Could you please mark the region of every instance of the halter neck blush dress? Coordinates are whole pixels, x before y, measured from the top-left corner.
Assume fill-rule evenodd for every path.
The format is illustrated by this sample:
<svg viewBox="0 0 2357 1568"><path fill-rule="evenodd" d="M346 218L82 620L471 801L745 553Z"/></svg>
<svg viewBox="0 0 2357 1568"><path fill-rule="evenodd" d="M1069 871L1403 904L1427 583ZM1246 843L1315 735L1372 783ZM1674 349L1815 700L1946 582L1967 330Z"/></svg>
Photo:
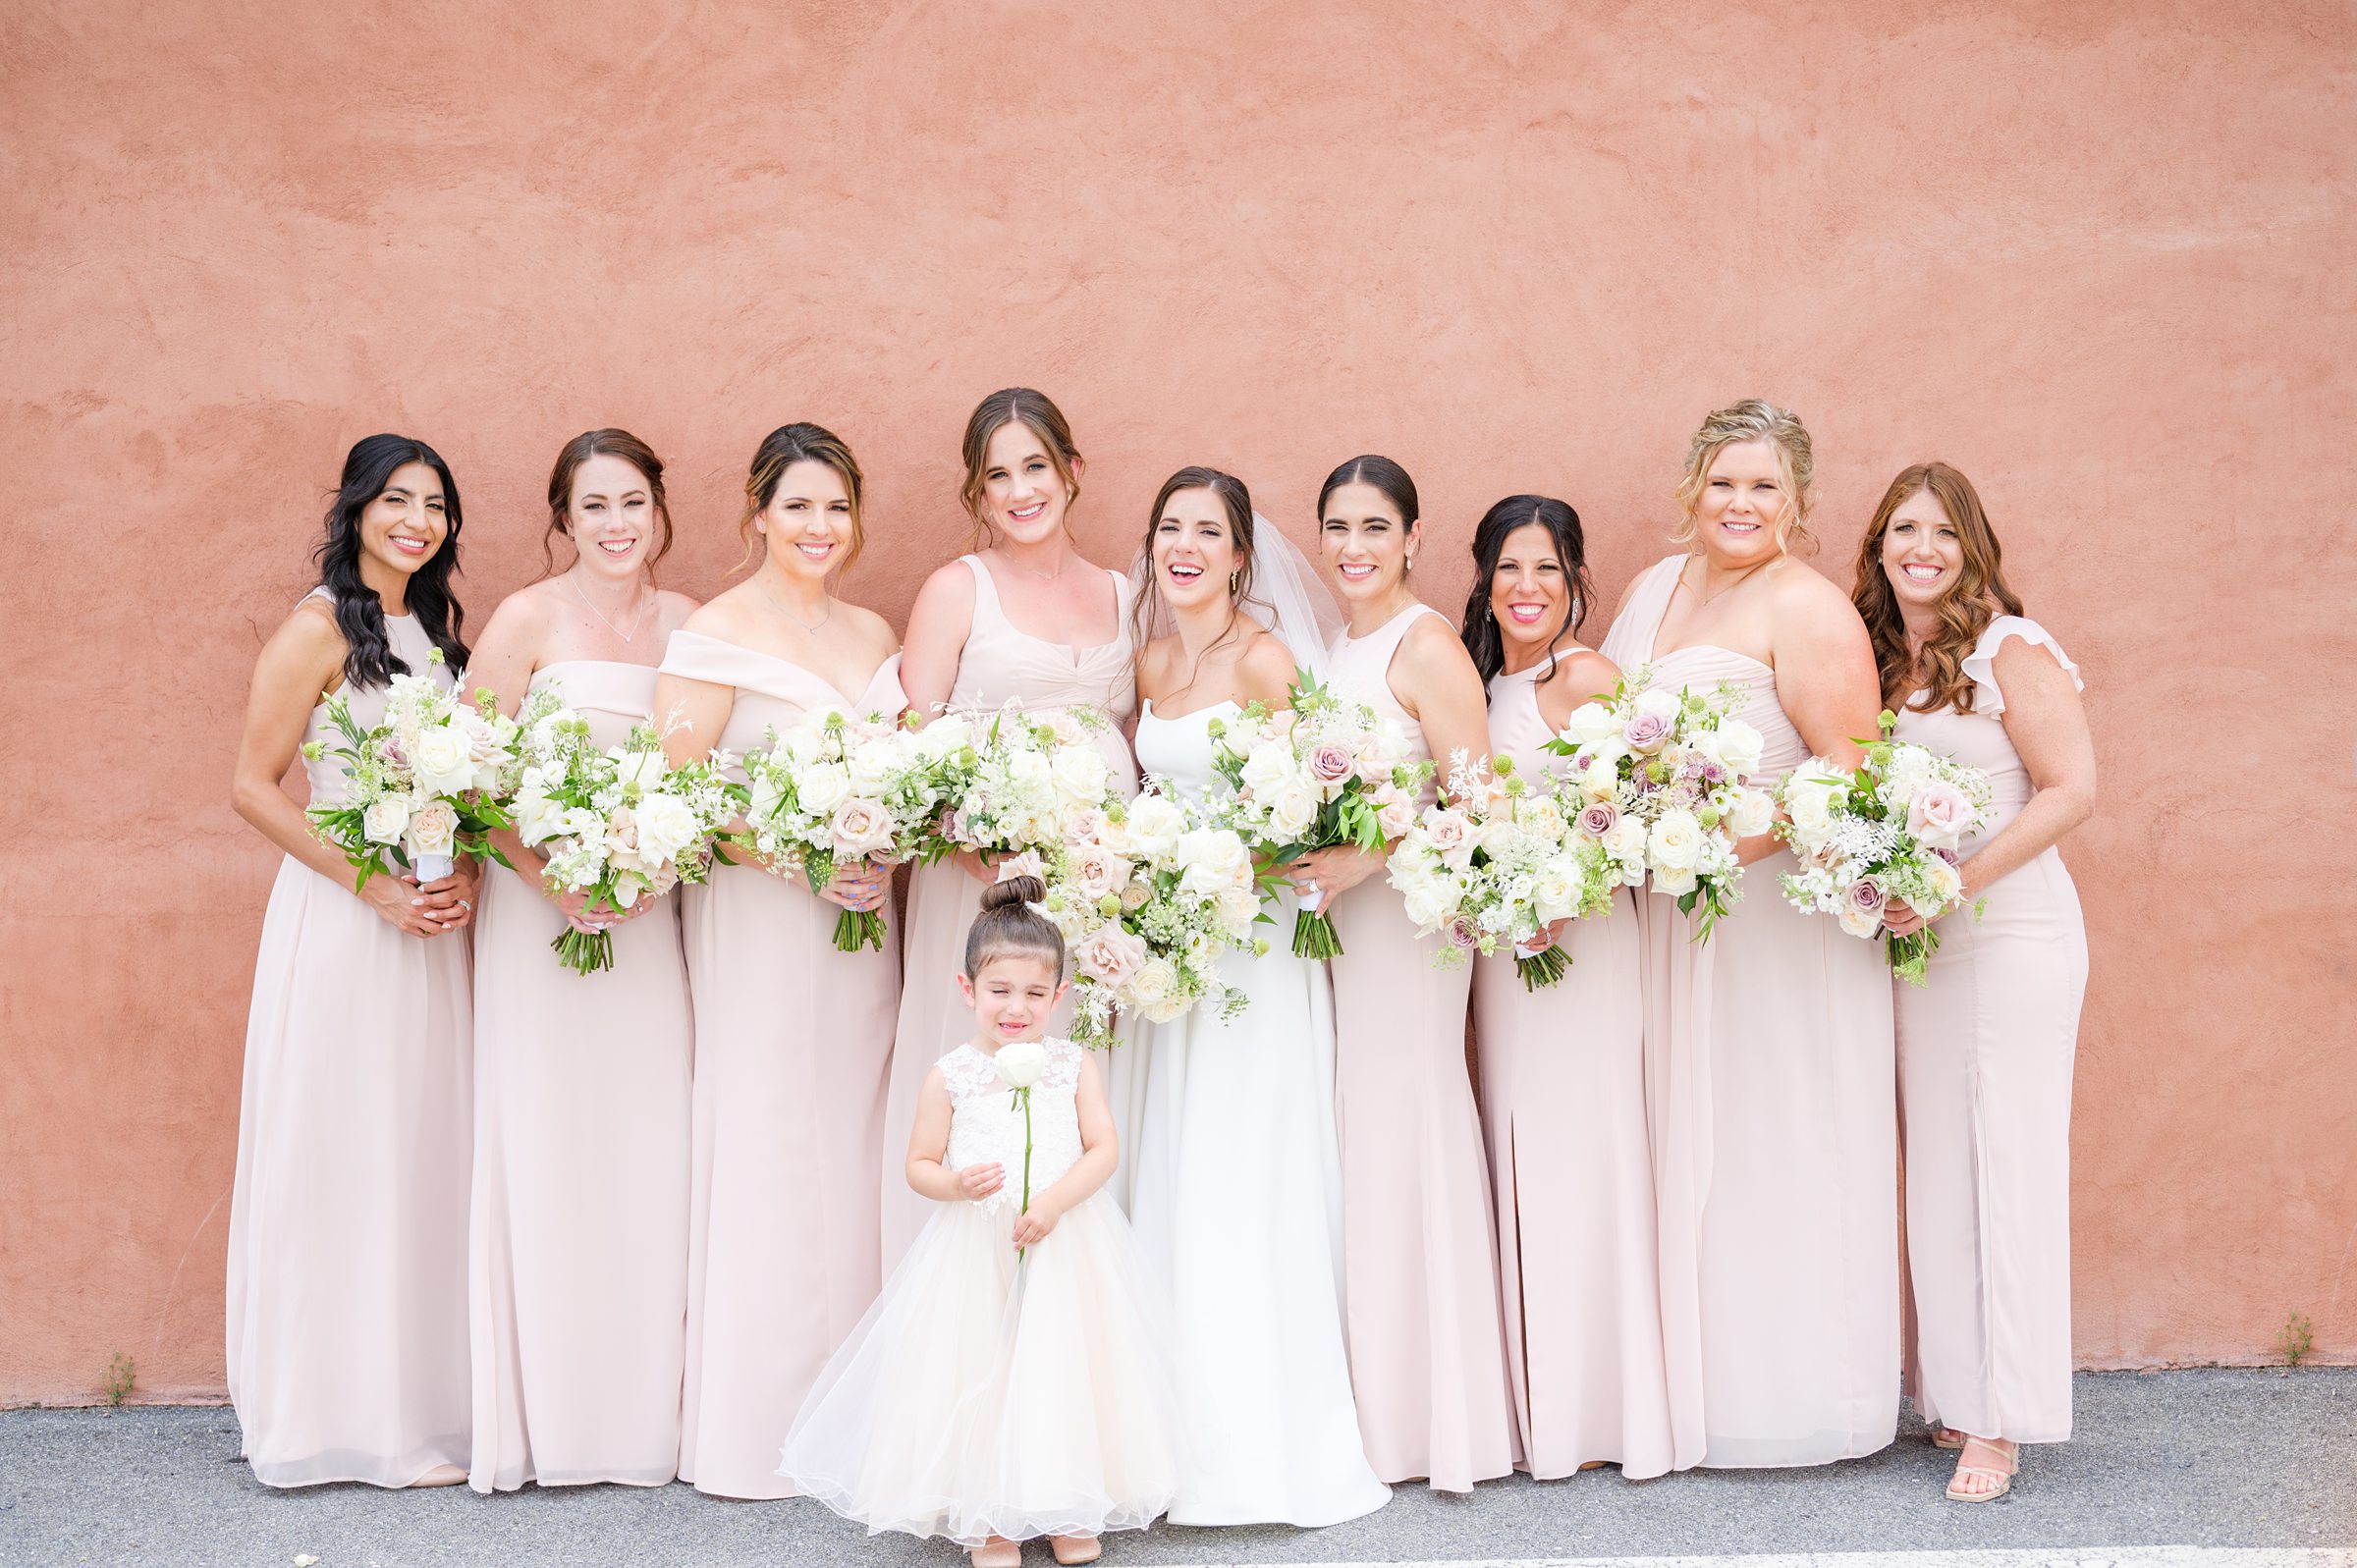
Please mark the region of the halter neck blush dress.
<svg viewBox="0 0 2357 1568"><path fill-rule="evenodd" d="M1616 1462L1631 1480L1663 1475L1673 1460L1661 1324L1655 1205L1645 1103L1642 974L1634 892L1621 890L1610 914L1569 923L1559 945L1572 964L1554 986L1527 991L1509 950L1474 961L1472 988L1482 1109L1494 1185L1506 1334L1526 1468L1535 1479L1565 1477L1589 1462ZM1540 711L1536 686L1552 667L1543 663L1489 681L1491 749L1512 759L1521 778L1546 779L1564 760L1543 749L1554 733Z"/></svg>
<svg viewBox="0 0 2357 1568"><path fill-rule="evenodd" d="M947 859L911 871L904 942L904 978L895 1038L881 1162L883 1267L888 1274L927 1219L933 1206L909 1188L904 1175L907 1144L923 1078L943 1053L972 1032L972 1016L957 987L968 929L978 913L982 884ZM1014 702L1032 713L1091 710L1107 720L1097 734L1118 789L1130 794L1137 786L1137 771L1122 730L1135 707L1134 651L1129 625L1130 590L1126 577L1108 571L1117 600L1116 636L1109 642L1080 650L1035 637L1009 622L987 565L970 554L961 559L974 577L974 608L948 706L955 711L984 713ZM1108 1099L1125 1151L1144 1077L1135 1045L1124 1045L1105 1060ZM1125 1205L1127 1193L1126 1154L1107 1190ZM1064 1028L1063 1010L1052 1027Z"/></svg>
<svg viewBox="0 0 2357 1568"><path fill-rule="evenodd" d="M1400 895L1379 871L1331 901L1330 915L1343 953L1331 961L1337 1034L1336 1105L1343 1176L1347 1344L1366 1453L1379 1479L1390 1484L1424 1477L1435 1489L1463 1491L1514 1469L1518 1447L1498 1289L1498 1266L1487 1164L1465 1058L1469 971L1433 966L1440 937L1419 939ZM1327 683L1339 697L1366 704L1403 729L1414 757L1429 755L1420 727L1391 691L1388 674L1394 655L1416 620L1439 612L1418 603L1363 638L1342 634L1332 646Z"/></svg>
<svg viewBox="0 0 2357 1568"><path fill-rule="evenodd" d="M1781 849L1746 867L1740 902L1702 945L1672 897L1646 890L1639 900L1646 984L1646 1073L1660 1231L1662 1312L1676 1466L1780 1467L1817 1464L1873 1453L1894 1437L1899 1348L1894 1072L1890 979L1877 944L1846 936L1833 919L1801 913L1782 898L1777 880L1794 861ZM1780 703L1773 669L1720 646L1696 645L1655 657L1654 643L1686 556L1673 556L1644 572L1600 650L1627 673L1651 665L1656 686L1709 690L1729 681L1740 694L1734 712L1763 735L1762 777L1772 780L1804 760L1809 750Z"/></svg>
<svg viewBox="0 0 2357 1568"><path fill-rule="evenodd" d="M1170 1506L1171 1523L1200 1526L1275 1523L1316 1528L1366 1515L1390 1499L1364 1454L1343 1330L1342 1189L1334 1108L1335 1023L1326 966L1294 955L1283 939L1293 917L1284 896L1265 956L1237 950L1220 959L1220 980L1249 1001L1232 1020L1201 1007L1140 1032L1150 1036L1149 1076L1134 1142L1123 1155L1133 1170L1130 1216L1147 1274L1172 1305L1173 1354L1191 1462ZM1145 703L1135 728L1138 764L1183 798L1199 798L1214 786L1212 721L1237 717L1237 704L1225 701L1167 720Z"/></svg>
<svg viewBox="0 0 2357 1568"><path fill-rule="evenodd" d="M677 1472L686 1281L688 1115L692 1031L677 897L613 927L614 967L585 977L561 964L550 946L567 927L559 910L513 870L486 866L476 935L475 1153L469 1243L474 1429L469 1483L477 1491L574 1484L664 1485ZM656 670L645 664L582 660L553 663L533 672L529 690L555 687L603 747L619 746L652 709Z"/></svg>
<svg viewBox="0 0 2357 1568"><path fill-rule="evenodd" d="M704 886L682 890L686 951L695 1021L693 1143L685 1424L680 1475L702 1491L740 1499L793 1496L792 1484L776 1474L779 1429L874 1297L880 1280L875 1181L900 969L894 943L846 954L832 944L840 907L757 866L720 866ZM718 744L741 756L817 707L895 716L905 707L896 653L854 693L842 693L802 665L686 629L671 635L663 672L736 689Z"/></svg>
<svg viewBox="0 0 2357 1568"><path fill-rule="evenodd" d="M1913 1303L1912 1387L1922 1418L1977 1435L2031 1443L2064 1441L2072 1432L2069 1251L2069 1123L2077 1027L2088 967L2086 936L2075 887L2055 846L1981 891L1981 916L1958 910L1936 923L1942 944L1928 964L1925 988L1894 984L1906 1174L1906 1238ZM1960 847L1967 859L2011 824L2035 789L2001 719L2006 704L1994 670L2002 643L2015 637L2048 649L2077 683L2077 670L2044 628L2021 617L1994 619L1962 667L1972 680L1974 711L1898 709L1897 735L1986 771L1994 784L1993 825Z"/></svg>
<svg viewBox="0 0 2357 1568"><path fill-rule="evenodd" d="M227 1383L254 1478L274 1487L345 1481L403 1487L444 1464L464 1467L468 1457L466 1195L471 1121L469 954L464 934L414 937L394 929L356 895L288 855L281 862L262 926L246 1048L226 1275ZM433 645L414 617L384 618L393 653L448 687L454 676L426 659ZM301 763L314 804L344 799L345 767L331 755ZM386 689L346 688L352 718L364 729L383 721ZM313 708L304 739L342 744L323 700Z"/></svg>

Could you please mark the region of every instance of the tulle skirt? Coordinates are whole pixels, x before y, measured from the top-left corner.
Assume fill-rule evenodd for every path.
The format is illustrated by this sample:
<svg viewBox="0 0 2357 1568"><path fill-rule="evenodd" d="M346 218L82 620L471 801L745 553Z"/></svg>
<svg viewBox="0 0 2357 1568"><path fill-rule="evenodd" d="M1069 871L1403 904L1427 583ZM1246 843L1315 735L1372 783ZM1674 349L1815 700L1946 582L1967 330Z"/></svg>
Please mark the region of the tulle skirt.
<svg viewBox="0 0 2357 1568"><path fill-rule="evenodd" d="M1019 1263L1012 1239L1014 1205L941 1204L858 1327L824 1370L787 1436L779 1474L873 1535L891 1530L977 1546L994 1535L1017 1541L1049 1535L1087 1536L1146 1527L1169 1507L1182 1470L1177 1401L1162 1349L1169 1341L1141 1278L1126 1223L1117 1207L1100 1192L1077 1205Z"/></svg>

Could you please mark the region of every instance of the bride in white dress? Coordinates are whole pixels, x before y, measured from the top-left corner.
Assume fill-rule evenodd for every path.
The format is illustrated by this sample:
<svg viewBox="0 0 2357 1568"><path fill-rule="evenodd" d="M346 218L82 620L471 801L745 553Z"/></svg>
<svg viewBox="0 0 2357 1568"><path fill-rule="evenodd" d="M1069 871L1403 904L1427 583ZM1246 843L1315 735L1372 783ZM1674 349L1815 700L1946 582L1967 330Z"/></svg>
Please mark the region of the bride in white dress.
<svg viewBox="0 0 2357 1568"><path fill-rule="evenodd" d="M1334 1102L1335 1028L1325 967L1289 952L1290 909L1281 910L1268 955L1231 954L1221 979L1250 999L1242 1013L1227 1023L1199 1009L1153 1029L1143 1106L1130 1149L1132 1223L1145 1267L1174 1308L1174 1360L1191 1468L1168 1513L1172 1523L1206 1527L1269 1522L1320 1527L1370 1514L1390 1498L1364 1454L1343 1337L1340 1174ZM1287 641L1318 658L1340 622L1312 573L1275 528L1256 524L1244 485L1218 470L1190 466L1165 483L1149 520L1136 611L1141 697L1134 743L1140 770L1182 797L1211 786L1211 726L1255 701L1283 708L1296 664Z"/></svg>

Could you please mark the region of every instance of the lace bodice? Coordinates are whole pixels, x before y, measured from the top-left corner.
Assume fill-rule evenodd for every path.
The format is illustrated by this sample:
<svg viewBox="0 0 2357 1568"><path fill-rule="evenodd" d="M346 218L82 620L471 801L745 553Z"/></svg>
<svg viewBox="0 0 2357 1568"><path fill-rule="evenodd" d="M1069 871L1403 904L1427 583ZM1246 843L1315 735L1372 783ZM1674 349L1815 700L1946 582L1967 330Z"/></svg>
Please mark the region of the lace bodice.
<svg viewBox="0 0 2357 1568"><path fill-rule="evenodd" d="M1164 780L1175 794L1192 798L1208 790L1214 780L1210 727L1213 720L1233 720L1240 711L1234 702L1225 700L1176 718L1165 718L1156 713L1150 700L1143 704L1135 730L1135 748L1139 769L1146 775Z"/></svg>
<svg viewBox="0 0 2357 1568"><path fill-rule="evenodd" d="M1006 1184L983 1204L986 1209L1019 1207L1023 1186L1025 1127L1023 1107L998 1074L994 1057L965 1043L938 1061L953 1104L953 1118L944 1163L954 1171L971 1164L996 1162L1005 1168ZM1072 1167L1083 1154L1076 1112L1076 1094L1084 1051L1069 1041L1047 1040L1048 1067L1030 1089L1030 1192L1035 1196Z"/></svg>

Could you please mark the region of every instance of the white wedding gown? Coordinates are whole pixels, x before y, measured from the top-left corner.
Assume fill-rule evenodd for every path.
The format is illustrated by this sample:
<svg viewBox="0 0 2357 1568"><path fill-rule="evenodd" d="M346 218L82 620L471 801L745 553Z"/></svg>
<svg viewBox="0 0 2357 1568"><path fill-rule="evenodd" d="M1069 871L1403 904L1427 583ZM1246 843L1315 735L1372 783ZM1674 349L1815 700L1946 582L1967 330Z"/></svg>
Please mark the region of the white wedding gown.
<svg viewBox="0 0 2357 1568"><path fill-rule="evenodd" d="M1171 1523L1201 1526L1276 1523L1320 1527L1366 1515L1390 1499L1364 1454L1343 1342L1341 1196L1334 1097L1335 1028L1326 968L1289 952L1290 901L1263 931L1273 945L1266 957L1234 952L1223 961L1222 980L1251 999L1241 1013L1226 1023L1204 1008L1153 1027L1143 1108L1124 1162L1131 1167L1130 1217L1149 1279L1165 1287L1177 1337L1173 1358L1191 1467L1168 1512ZM1238 713L1226 702L1170 720L1143 708L1134 739L1140 769L1182 796L1200 793L1212 783L1210 721Z"/></svg>

